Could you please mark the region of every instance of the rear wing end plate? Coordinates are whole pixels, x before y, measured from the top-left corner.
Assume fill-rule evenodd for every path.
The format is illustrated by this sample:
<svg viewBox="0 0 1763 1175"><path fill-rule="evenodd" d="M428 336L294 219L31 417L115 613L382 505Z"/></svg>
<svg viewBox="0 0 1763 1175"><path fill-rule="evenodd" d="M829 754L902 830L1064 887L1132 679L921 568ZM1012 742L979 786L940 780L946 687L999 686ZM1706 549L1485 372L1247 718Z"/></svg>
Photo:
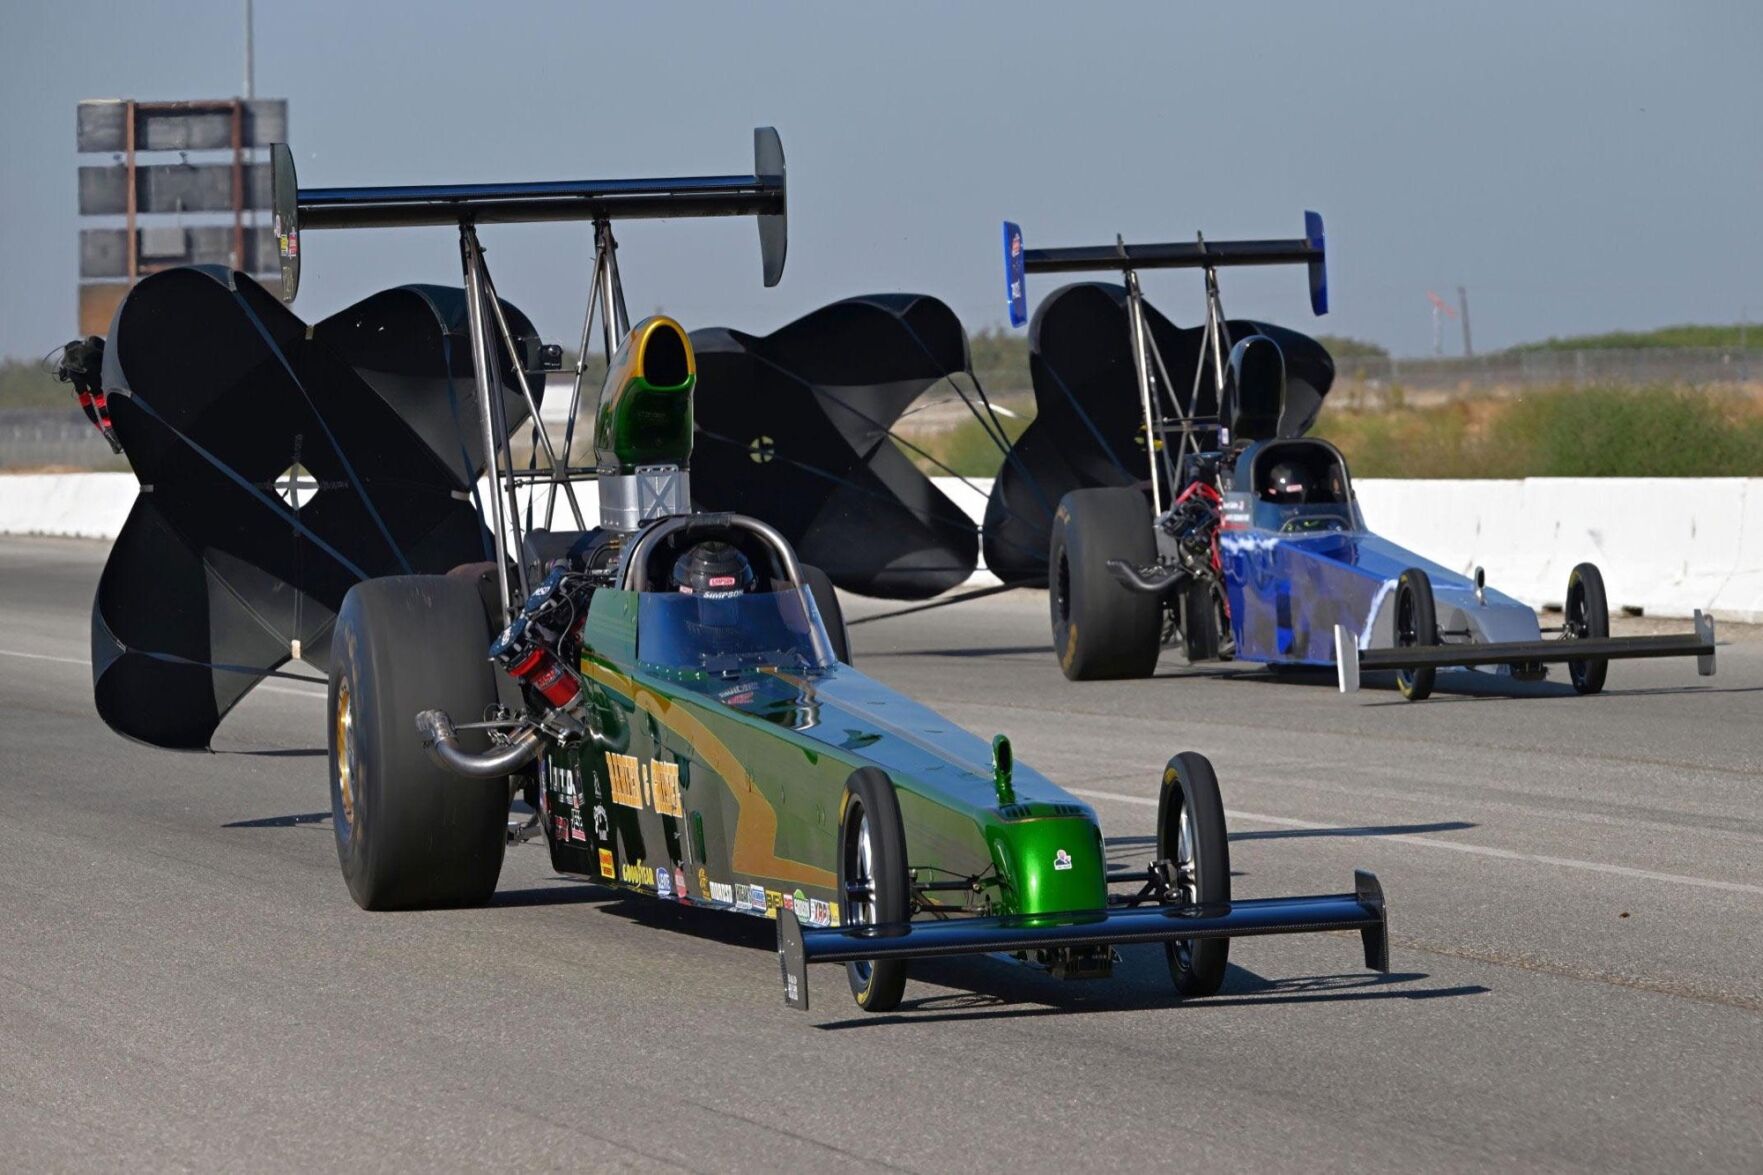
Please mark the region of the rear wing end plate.
<svg viewBox="0 0 1763 1175"><path fill-rule="evenodd" d="M1388 971L1388 917L1381 885L1373 873L1355 870L1353 894L1262 899L1198 906L1163 905L1045 915L964 918L844 928L803 928L791 909L778 912L778 953L788 1006L809 1010L808 968L809 964L1158 943L1180 940L1351 930L1360 931L1366 967L1379 972Z"/></svg>

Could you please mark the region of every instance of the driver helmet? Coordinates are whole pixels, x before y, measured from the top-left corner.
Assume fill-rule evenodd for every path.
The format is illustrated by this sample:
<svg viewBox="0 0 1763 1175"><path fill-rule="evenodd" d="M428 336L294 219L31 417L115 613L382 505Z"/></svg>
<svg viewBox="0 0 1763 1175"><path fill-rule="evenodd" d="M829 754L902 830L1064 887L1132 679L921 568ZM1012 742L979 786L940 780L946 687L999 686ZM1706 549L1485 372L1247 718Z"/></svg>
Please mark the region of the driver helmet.
<svg viewBox="0 0 1763 1175"><path fill-rule="evenodd" d="M1264 491L1264 499L1283 505L1303 504L1307 499L1308 495L1305 477L1301 470L1292 462L1280 461L1269 470Z"/></svg>
<svg viewBox="0 0 1763 1175"><path fill-rule="evenodd" d="M708 540L697 544L682 554L674 565L672 576L677 591L710 600L729 599L752 591L756 583L756 577L750 562L737 548L727 542Z"/></svg>

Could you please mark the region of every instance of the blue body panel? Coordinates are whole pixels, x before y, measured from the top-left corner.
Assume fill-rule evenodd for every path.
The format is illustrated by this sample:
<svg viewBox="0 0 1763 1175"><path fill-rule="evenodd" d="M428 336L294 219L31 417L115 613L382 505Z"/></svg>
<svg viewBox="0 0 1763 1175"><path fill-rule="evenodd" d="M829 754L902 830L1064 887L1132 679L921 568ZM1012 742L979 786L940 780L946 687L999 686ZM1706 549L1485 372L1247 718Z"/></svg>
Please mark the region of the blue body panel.
<svg viewBox="0 0 1763 1175"><path fill-rule="evenodd" d="M1355 503L1318 506L1283 506L1262 501L1245 502L1238 495L1239 515L1249 523L1220 531L1219 547L1238 660L1326 666L1334 664L1333 629L1338 623L1357 636L1360 648L1391 645L1393 630L1386 606L1404 569L1419 568L1431 579L1440 628L1469 627L1482 639L1536 639L1536 616L1527 606L1488 588L1484 603L1476 602L1473 581L1365 530Z"/></svg>

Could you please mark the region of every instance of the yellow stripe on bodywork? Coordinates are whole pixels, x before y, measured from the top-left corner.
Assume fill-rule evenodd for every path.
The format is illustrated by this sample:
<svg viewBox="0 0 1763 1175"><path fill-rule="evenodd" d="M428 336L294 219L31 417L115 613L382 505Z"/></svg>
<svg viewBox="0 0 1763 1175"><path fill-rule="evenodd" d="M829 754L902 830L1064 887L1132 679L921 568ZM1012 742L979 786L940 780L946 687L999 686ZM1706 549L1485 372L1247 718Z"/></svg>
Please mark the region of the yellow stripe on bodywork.
<svg viewBox="0 0 1763 1175"><path fill-rule="evenodd" d="M826 888L836 888L836 877L831 871L776 856L777 818L774 806L753 783L752 777L736 754L687 708L637 684L633 678L584 658L580 666L584 674L602 686L631 696L636 707L649 714L686 742L691 751L727 783L740 811L733 845L731 867L740 874Z"/></svg>

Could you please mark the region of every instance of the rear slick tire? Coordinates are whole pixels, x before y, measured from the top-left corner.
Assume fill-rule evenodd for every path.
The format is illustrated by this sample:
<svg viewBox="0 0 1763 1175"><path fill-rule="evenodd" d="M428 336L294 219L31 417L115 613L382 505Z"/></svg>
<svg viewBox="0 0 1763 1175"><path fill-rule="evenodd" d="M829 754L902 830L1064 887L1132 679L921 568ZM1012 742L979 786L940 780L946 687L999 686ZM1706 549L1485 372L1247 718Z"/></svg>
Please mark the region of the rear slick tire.
<svg viewBox="0 0 1763 1175"><path fill-rule="evenodd" d="M440 908L481 904L494 893L504 856L510 789L507 778L482 781L457 776L430 760L414 722L421 709L442 708L458 723L478 722L498 695L488 656L489 626L477 587L470 579L440 576L407 576L370 579L349 589L337 617L329 685L329 761L333 819L339 862L354 901L367 910ZM460 731L461 741L473 752L489 748L483 731Z"/></svg>
<svg viewBox="0 0 1763 1175"><path fill-rule="evenodd" d="M1073 680L1149 678L1155 670L1160 650L1163 603L1160 596L1131 590L1114 578L1107 566L1110 559L1122 559L1140 568L1156 562L1157 554L1149 505L1142 492L1131 488L1092 488L1066 493L1055 515L1049 554L1049 598L1054 649L1066 678Z"/></svg>
<svg viewBox="0 0 1763 1175"><path fill-rule="evenodd" d="M1609 637L1609 616L1606 592L1599 569L1592 563L1583 563L1576 566L1570 574L1564 610L1564 627L1567 639L1603 639ZM1598 658L1568 662L1569 679L1576 692L1582 696L1596 694L1603 690L1607 679L1608 659Z"/></svg>
<svg viewBox="0 0 1763 1175"><path fill-rule="evenodd" d="M1157 859L1173 861L1177 868L1176 882L1182 904L1192 905L1230 902L1230 861L1225 818L1215 773L1208 759L1198 753L1184 752L1170 759L1164 773L1160 793L1157 838ZM1198 998L1216 994L1222 984L1228 960L1229 938L1166 941L1165 952L1172 980L1181 998Z"/></svg>
<svg viewBox="0 0 1763 1175"><path fill-rule="evenodd" d="M847 781L840 808L838 886L842 909L841 926L897 924L909 921L911 911L903 822L895 789L886 772L872 766L854 771ZM852 961L846 964L848 980L858 1006L868 1012L887 1012L899 1007L907 976L907 962L902 959Z"/></svg>

